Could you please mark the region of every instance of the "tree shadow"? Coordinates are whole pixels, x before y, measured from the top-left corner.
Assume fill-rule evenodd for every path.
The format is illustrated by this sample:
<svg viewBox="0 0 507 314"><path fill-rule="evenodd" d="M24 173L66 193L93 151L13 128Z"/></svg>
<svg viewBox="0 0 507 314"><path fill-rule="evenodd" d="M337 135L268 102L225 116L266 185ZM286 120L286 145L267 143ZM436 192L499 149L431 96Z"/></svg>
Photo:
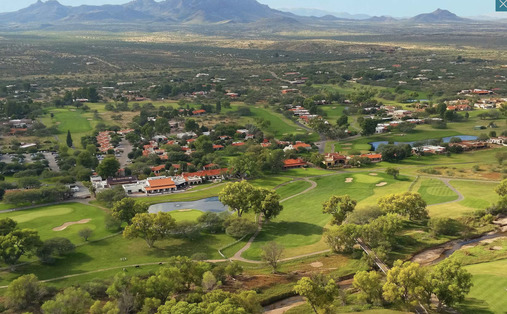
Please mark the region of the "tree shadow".
<svg viewBox="0 0 507 314"><path fill-rule="evenodd" d="M276 240L277 237L289 235L309 236L316 235L321 235L323 232L323 227L313 224L302 222L289 222L284 221L280 222L269 222L263 225L263 229L256 240L263 241L271 241Z"/></svg>
<svg viewBox="0 0 507 314"><path fill-rule="evenodd" d="M467 298L464 302L454 307L461 313L468 314L466 313L473 314L493 314L493 313L490 309L489 311L489 306L487 302L483 300L481 300L474 298Z"/></svg>

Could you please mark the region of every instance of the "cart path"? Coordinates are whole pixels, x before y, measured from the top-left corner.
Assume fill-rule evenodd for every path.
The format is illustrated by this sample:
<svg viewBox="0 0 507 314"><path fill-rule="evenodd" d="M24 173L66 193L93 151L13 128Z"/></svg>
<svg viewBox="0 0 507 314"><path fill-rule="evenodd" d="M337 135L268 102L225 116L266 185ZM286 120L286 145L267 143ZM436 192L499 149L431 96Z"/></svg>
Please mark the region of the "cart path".
<svg viewBox="0 0 507 314"><path fill-rule="evenodd" d="M462 201L465 199L464 195L454 187L450 184L451 179L447 178L437 178L441 181L459 197L456 200L445 202L434 204L428 205L428 207L431 206L435 206L448 204Z"/></svg>
<svg viewBox="0 0 507 314"><path fill-rule="evenodd" d="M248 260L241 257L241 256L244 252L250 248L253 242L261 231L262 229L262 218L260 218L258 227L257 231L256 231L245 245L245 246L241 248L238 252L237 251L231 259L232 260L246 262L256 262L260 263L262 262ZM317 183L314 181L304 178L303 180L310 183L311 185L310 187L305 190L301 192L288 197L280 201L280 203L284 202L291 199L307 193L311 191L317 187Z"/></svg>

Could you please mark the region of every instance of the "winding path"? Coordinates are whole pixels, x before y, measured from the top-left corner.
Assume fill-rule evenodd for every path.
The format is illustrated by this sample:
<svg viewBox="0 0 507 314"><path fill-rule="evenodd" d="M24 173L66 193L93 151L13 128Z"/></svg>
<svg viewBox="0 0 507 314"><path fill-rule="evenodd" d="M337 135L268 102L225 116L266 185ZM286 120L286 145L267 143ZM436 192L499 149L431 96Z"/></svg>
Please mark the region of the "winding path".
<svg viewBox="0 0 507 314"><path fill-rule="evenodd" d="M456 200L445 202L434 204L428 205L428 207L431 206L443 205L453 203L462 201L465 199L464 195L460 192L454 187L450 184L450 180L452 179L446 178L437 178L440 180L450 189L455 193L459 196L458 197Z"/></svg>
<svg viewBox="0 0 507 314"><path fill-rule="evenodd" d="M262 229L262 218L260 218L258 227L257 231L256 231L245 245L244 247L243 247L237 252L234 255L230 260L251 263L261 263L263 262L257 261L249 260L242 257L241 256L244 252L250 248L253 242L261 231ZM309 192L317 187L317 183L313 181L306 178L302 179L312 185L310 187L305 190L301 192L288 197L280 201L280 203L281 203L304 194ZM314 255L317 254L321 254L319 253L313 253ZM295 259L298 257L294 258Z"/></svg>

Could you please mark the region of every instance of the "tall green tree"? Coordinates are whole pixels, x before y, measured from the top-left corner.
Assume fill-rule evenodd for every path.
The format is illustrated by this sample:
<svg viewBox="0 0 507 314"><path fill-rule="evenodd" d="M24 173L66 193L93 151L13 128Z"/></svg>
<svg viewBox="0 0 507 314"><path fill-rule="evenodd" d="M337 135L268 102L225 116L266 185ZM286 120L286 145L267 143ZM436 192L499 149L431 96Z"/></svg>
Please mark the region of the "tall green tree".
<svg viewBox="0 0 507 314"><path fill-rule="evenodd" d="M334 280L321 275L313 278L304 277L297 282L293 289L298 294L306 298L313 311L317 314L321 311L325 313L329 310L334 300L339 294L339 290L338 286Z"/></svg>
<svg viewBox="0 0 507 314"><path fill-rule="evenodd" d="M398 259L395 263L393 268L388 272L386 282L383 287L383 296L386 301L391 302L399 302L415 306L420 302L424 304L428 304L430 299L430 291L426 274L426 270L416 263L410 262L404 262Z"/></svg>
<svg viewBox="0 0 507 314"><path fill-rule="evenodd" d="M120 168L120 164L118 160L113 156L105 158L98 166L96 170L98 174L103 178L115 177Z"/></svg>
<svg viewBox="0 0 507 314"><path fill-rule="evenodd" d="M264 219L269 220L278 216L283 209L283 207L280 203L280 195L276 191L260 188L262 189L258 189L260 196L259 195L260 204L256 205L254 209L258 213L262 214Z"/></svg>
<svg viewBox="0 0 507 314"><path fill-rule="evenodd" d="M143 202L137 201L131 198L124 198L114 204L112 210L112 216L124 222L130 224L133 218L138 214L148 213L148 205Z"/></svg>
<svg viewBox="0 0 507 314"><path fill-rule="evenodd" d="M424 219L428 217L428 212L426 208L427 204L419 193L405 192L404 193L394 194L387 195L382 197L378 200L378 204L382 211L389 213L393 213L408 217L412 220L417 220Z"/></svg>
<svg viewBox="0 0 507 314"><path fill-rule="evenodd" d="M352 252L353 248L356 243L356 239L360 236L361 232L361 226L353 224L343 224L341 225L335 225L331 227L325 231L324 236L326 242L334 252Z"/></svg>
<svg viewBox="0 0 507 314"><path fill-rule="evenodd" d="M24 229L20 230L15 230L8 234L4 236L0 236L0 257L4 262L12 267L12 266L16 264L20 257L26 254L35 254L38 248L42 246L42 242L36 230L28 229Z"/></svg>
<svg viewBox="0 0 507 314"><path fill-rule="evenodd" d="M353 287L360 290L360 298L364 300L369 304L380 304L382 301L382 294L383 290L382 288L383 284L382 279L382 275L374 270L369 272L365 271L360 271L354 276Z"/></svg>
<svg viewBox="0 0 507 314"><path fill-rule="evenodd" d="M7 289L5 297L6 297L6 305L11 309L20 311L39 306L47 292L47 290L44 284L40 283L37 277L31 274L21 276L10 283Z"/></svg>
<svg viewBox="0 0 507 314"><path fill-rule="evenodd" d="M53 300L49 300L44 303L41 308L43 313L52 314L83 314L88 313L88 311L93 302L93 301L89 293L82 289L81 288L69 287L62 292L58 293Z"/></svg>
<svg viewBox="0 0 507 314"><path fill-rule="evenodd" d="M357 201L351 199L349 195L345 195L341 196L333 196L327 201L323 205L323 213L327 214L331 214L333 217L333 224L338 225L342 224L346 217L347 213L352 212L357 204Z"/></svg>
<svg viewBox="0 0 507 314"><path fill-rule="evenodd" d="M69 148L71 148L73 146L73 142L72 137L69 129L67 135L66 139L66 143Z"/></svg>
<svg viewBox="0 0 507 314"><path fill-rule="evenodd" d="M260 202L258 198L262 196L258 193L256 193L256 189L249 183L245 180L237 182L231 182L226 184L226 185L219 194L219 199L224 205L228 206L230 211L233 211L237 213L239 218L244 213L249 212L252 208L251 204Z"/></svg>
<svg viewBox="0 0 507 314"><path fill-rule="evenodd" d="M157 240L165 239L171 236L172 232L176 225L176 222L169 213L160 212L156 214L142 213L136 215L132 220L130 225L126 227L123 233L123 236L128 239L137 238L143 238L151 249Z"/></svg>
<svg viewBox="0 0 507 314"><path fill-rule="evenodd" d="M386 170L386 174L392 176L393 176L394 180L395 178L396 180L400 172L399 169L392 167L388 167Z"/></svg>
<svg viewBox="0 0 507 314"><path fill-rule="evenodd" d="M463 302L467 294L469 293L472 286L472 275L462 267L462 266L458 261L449 258L438 264L433 269L430 275L429 281L432 291L437 297L439 301L439 309L443 303L448 306L452 306L459 302Z"/></svg>

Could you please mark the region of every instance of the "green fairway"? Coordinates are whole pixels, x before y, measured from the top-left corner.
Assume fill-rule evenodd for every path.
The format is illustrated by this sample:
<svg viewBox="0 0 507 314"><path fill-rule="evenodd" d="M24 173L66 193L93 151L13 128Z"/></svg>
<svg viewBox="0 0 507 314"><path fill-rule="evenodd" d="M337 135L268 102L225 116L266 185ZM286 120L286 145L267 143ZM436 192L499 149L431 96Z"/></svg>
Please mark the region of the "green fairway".
<svg viewBox="0 0 507 314"><path fill-rule="evenodd" d="M467 297L466 302L457 308L463 313L495 313L502 314L506 312L507 306L507 274L504 269L507 269L507 260L494 261L496 262L485 263L468 266L466 268L473 276L473 286L470 293Z"/></svg>
<svg viewBox="0 0 507 314"><path fill-rule="evenodd" d="M58 137L60 143L65 143L67 131L70 131L74 142L74 146L80 146L80 138L87 135L90 135L93 128L97 122L93 119L93 115L91 112L87 112L77 109L56 109L52 108L41 120L47 127L56 126L59 132ZM55 116L51 119L50 113L51 113Z"/></svg>
<svg viewBox="0 0 507 314"><path fill-rule="evenodd" d="M104 221L106 214L102 209L92 206L76 203L66 203L59 205L47 206L26 210L8 213L0 214L0 219L8 217L16 221L20 228L29 228L36 229L43 240L55 237L64 237L69 239L75 244L84 243L84 240L78 236L77 232L84 227L92 229L94 232L90 240L98 239L113 234L106 230ZM53 231L52 229L61 226L65 223L72 222L77 222L84 219L91 219L88 223L71 225L61 231Z"/></svg>
<svg viewBox="0 0 507 314"><path fill-rule="evenodd" d="M286 248L286 257L307 253L304 247L313 245L321 240L323 228L330 220L330 216L322 214L322 203L328 199L331 195L341 195L348 194L354 199L361 201L373 195L377 184L381 182L386 182L393 185L394 180L383 174L376 176L372 176L365 174L340 174L331 176L321 177L313 179L318 185L317 188L307 193L291 199L283 203L284 209L278 217L265 224L262 231L256 239L251 248L244 253L243 257L251 259L259 259L261 248L266 242L272 241L276 241L283 244ZM353 183L345 183L345 179L349 177L354 178Z"/></svg>
<svg viewBox="0 0 507 314"><path fill-rule="evenodd" d="M198 210L180 210L178 211L174 211L170 212L171 215L177 222L186 221L196 222L199 217L203 214L203 212Z"/></svg>
<svg viewBox="0 0 507 314"><path fill-rule="evenodd" d="M421 194L422 198L425 200L428 205L443 203L452 201L458 199L458 195L454 192L440 180L427 178L421 178L420 181L420 186L417 192Z"/></svg>
<svg viewBox="0 0 507 314"><path fill-rule="evenodd" d="M499 200L499 196L495 193L495 189L499 183L491 182L485 182L465 181L453 180L449 183L465 196L465 198L463 201L459 202L460 205L476 209L484 209L491 205Z"/></svg>
<svg viewBox="0 0 507 314"><path fill-rule="evenodd" d="M311 187L311 183L310 183L306 181L296 181L291 183L290 183L281 187L276 190L277 192L280 196L282 200L292 195L302 192Z"/></svg>

